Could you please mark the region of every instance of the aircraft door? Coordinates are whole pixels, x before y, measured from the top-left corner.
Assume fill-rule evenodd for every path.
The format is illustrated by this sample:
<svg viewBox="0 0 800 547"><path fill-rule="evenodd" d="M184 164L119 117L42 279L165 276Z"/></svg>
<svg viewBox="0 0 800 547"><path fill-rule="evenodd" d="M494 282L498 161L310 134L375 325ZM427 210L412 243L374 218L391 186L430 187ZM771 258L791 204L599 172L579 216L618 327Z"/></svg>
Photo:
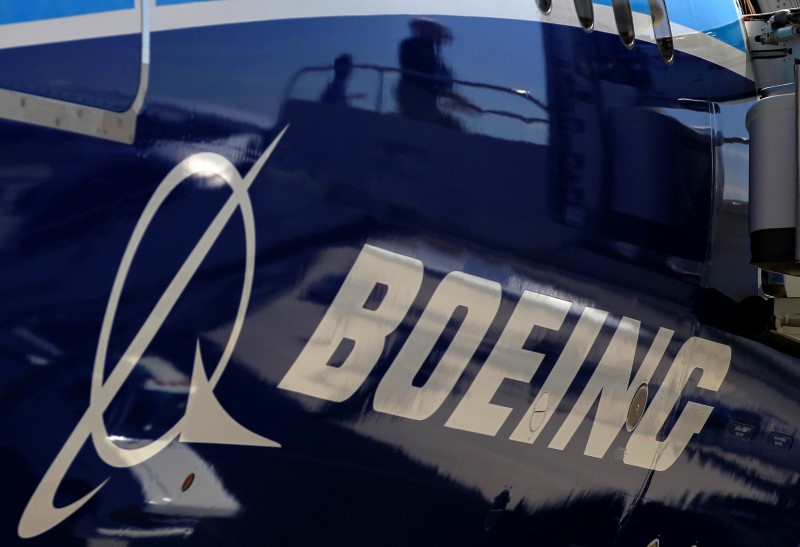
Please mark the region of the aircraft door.
<svg viewBox="0 0 800 547"><path fill-rule="evenodd" d="M147 87L149 62L149 20L150 0L114 0L103 3L102 7L84 3L30 2L23 0L9 0L0 7L0 119L32 124L131 144L135 138L136 122Z"/></svg>

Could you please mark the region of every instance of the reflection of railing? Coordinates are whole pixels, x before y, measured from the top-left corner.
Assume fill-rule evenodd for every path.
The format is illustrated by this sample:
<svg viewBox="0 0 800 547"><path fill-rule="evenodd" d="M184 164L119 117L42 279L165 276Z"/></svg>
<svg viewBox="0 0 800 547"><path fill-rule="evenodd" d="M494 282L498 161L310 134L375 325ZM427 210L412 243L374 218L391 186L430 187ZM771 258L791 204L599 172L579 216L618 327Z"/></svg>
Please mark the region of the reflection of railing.
<svg viewBox="0 0 800 547"><path fill-rule="evenodd" d="M376 99L375 112L383 113L383 99L385 78L386 74L406 74L433 81L459 85L474 88L496 91L513 96L534 105L545 112L549 110L548 106L543 102L535 97L527 90L510 88L484 83L467 81L441 77L421 72L377 65L367 64L352 65L353 70L367 70L377 72L379 79ZM527 124L542 123L549 123L549 119L536 117L527 117L507 110L485 109L470 104L469 109L474 112L485 115L494 115L514 119ZM303 75L316 72L330 72L334 71L334 66L319 66L317 67L307 67L300 70L292 77L287 88L285 99L290 99L296 83Z"/></svg>

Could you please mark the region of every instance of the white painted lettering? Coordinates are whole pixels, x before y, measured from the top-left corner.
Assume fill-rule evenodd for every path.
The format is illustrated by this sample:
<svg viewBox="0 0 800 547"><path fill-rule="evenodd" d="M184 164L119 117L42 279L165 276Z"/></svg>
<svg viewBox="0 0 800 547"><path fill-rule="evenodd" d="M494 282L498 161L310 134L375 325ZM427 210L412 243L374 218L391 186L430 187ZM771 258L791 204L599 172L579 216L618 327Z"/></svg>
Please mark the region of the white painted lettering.
<svg viewBox="0 0 800 547"><path fill-rule="evenodd" d="M665 424L669 414L678 402L692 372L699 368L703 373L698 383L698 387L712 391L718 390L727 374L731 358L730 347L703 339L695 337L688 340L679 351L662 385L652 403L628 442L624 458L624 463L663 472L675 463L690 441L692 436L701 431L714 407L689 401L664 442L657 441L657 436Z"/></svg>
<svg viewBox="0 0 800 547"><path fill-rule="evenodd" d="M560 328L570 308L570 302L526 290L522 296L497 343L467 392L445 425L449 427L494 436L505 422L512 409L490 403L505 378L530 383L543 358L543 354L522 349L535 325L555 331Z"/></svg>
<svg viewBox="0 0 800 547"><path fill-rule="evenodd" d="M427 419L439 408L453 388L485 335L495 316L501 301L502 293L500 284L460 272L452 272L443 279L402 349L378 386L373 403L374 410L417 420ZM422 367L453 313L460 306L467 308L467 314L449 346L425 384L421 387L412 386L413 380Z"/></svg>
<svg viewBox="0 0 800 547"><path fill-rule="evenodd" d="M567 418L550 444L550 448L563 450L599 396L600 400L585 452L586 455L598 458L603 457L622 428L625 424L630 403L639 387L649 382L660 362L674 333L666 329L660 329L637 373L633 381L629 383L631 376L639 336L640 322L626 317L620 323L608 347L590 380Z"/></svg>
<svg viewBox="0 0 800 547"><path fill-rule="evenodd" d="M594 344L608 314L607 312L587 307L584 311L553 369L539 393L537 399L545 394L549 397L550 404L541 420L541 425L535 431L531 431L531 415L537 407L537 400L535 400L528 411L510 437L511 440L530 444L534 443L552 416L584 362L589 352Z"/></svg>
<svg viewBox="0 0 800 547"><path fill-rule="evenodd" d="M386 336L396 329L408 311L421 286L424 268L420 261L369 245L365 245L327 312L312 336L280 383L279 388L296 392L335 402L341 402L352 396L367 378L383 351ZM341 342L346 339L354 342L353 349L339 368L328 364ZM378 283L387 286L386 294L376 309L369 309L364 306Z"/></svg>

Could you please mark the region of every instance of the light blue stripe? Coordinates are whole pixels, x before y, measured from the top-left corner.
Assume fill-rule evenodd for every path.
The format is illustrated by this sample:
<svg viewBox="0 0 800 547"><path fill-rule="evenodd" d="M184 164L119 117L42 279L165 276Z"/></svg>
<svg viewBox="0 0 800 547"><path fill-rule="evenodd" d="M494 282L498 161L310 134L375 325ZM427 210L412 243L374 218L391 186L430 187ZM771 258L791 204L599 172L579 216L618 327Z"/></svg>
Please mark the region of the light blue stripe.
<svg viewBox="0 0 800 547"><path fill-rule="evenodd" d="M217 0L157 0L156 5L168 5L179 4L192 3L212 1L219 1Z"/></svg>
<svg viewBox="0 0 800 547"><path fill-rule="evenodd" d="M0 25L43 20L72 16L83 15L127 9L132 9L135 5L134 0L0 0Z"/></svg>
<svg viewBox="0 0 800 547"><path fill-rule="evenodd" d="M734 4L734 0L667 0L666 3L670 21L689 28L696 29L740 50L746 51L744 39L739 22L739 14ZM649 0L630 0L633 11L650 15ZM596 4L611 6L611 0L595 0Z"/></svg>
<svg viewBox="0 0 800 547"><path fill-rule="evenodd" d="M746 53L746 48L741 26L738 20L725 24L716 28L703 31L714 38L730 45Z"/></svg>

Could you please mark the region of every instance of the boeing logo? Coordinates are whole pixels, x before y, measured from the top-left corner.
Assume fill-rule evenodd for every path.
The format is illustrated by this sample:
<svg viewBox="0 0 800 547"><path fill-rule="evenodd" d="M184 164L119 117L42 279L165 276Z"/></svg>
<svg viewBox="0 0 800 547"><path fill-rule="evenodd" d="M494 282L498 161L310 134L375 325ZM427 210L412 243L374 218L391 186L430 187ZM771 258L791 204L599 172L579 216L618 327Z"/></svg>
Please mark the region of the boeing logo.
<svg viewBox="0 0 800 547"><path fill-rule="evenodd" d="M248 191L284 134L285 128L261 156L244 178L228 160L216 154L202 153L187 158L170 171L149 201L130 238L114 281L102 325L94 365L89 406L35 490L20 519L18 533L23 539L37 536L56 526L86 504L106 483L108 478L80 499L64 507L54 507L54 497L65 476L78 454L90 439L97 454L107 465L118 468L132 467L153 457L173 441L278 447L278 443L252 433L233 420L218 402L213 392L230 360L242 327L250 297L255 265L255 221ZM184 416L157 440L138 448L121 448L112 441L104 423L103 415L137 364L220 235L237 210L243 219L246 250L244 282L232 330L222 355L210 377L206 374L198 341L195 353L190 391ZM206 230L168 286L122 356L106 376L107 350L120 299L131 266L140 244L156 214L169 196L185 179L197 174L216 175L229 184L232 194Z"/></svg>
<svg viewBox="0 0 800 547"><path fill-rule="evenodd" d="M587 384L548 445L550 449L563 450L599 399L584 455L602 459L624 426L632 431L624 451L623 463L657 471L664 471L675 463L693 436L702 430L714 407L689 401L664 439L659 440L695 369L701 372L697 387L717 392L728 373L731 357L730 347L697 337L689 338L678 351L661 385L644 412L641 387L649 385L675 333L663 327L658 331L634 377L633 368L639 340L640 322L624 316ZM282 389L334 402L343 402L356 393L384 353L385 338L397 328L410 311L422 285L424 266L419 260L372 246L365 245L321 322L278 386ZM375 389L373 410L414 420L431 418L449 396L495 319L502 298L501 284L455 270L443 277L404 344ZM495 437L514 410L491 402L505 380L530 383L545 355L524 348L534 328L560 330L572 303L549 295L524 291L493 349L444 426ZM535 444L577 376L610 314L587 306L582 313L551 371L523 418L511 432L510 441ZM414 386L414 381L457 308L467 313L424 386ZM351 351L339 367L328 364L344 340L350 341ZM629 410L638 405L638 419L630 423ZM376 304L374 294L384 295Z"/></svg>
<svg viewBox="0 0 800 547"><path fill-rule="evenodd" d="M40 535L65 520L92 499L109 479L66 507L54 507L54 496L80 451L90 440L98 456L110 467L128 468L147 461L174 441L276 447L280 444L243 428L221 406L213 392L232 356L246 316L255 270L255 219L248 191L285 133L284 128L243 179L228 159L206 152L189 157L174 168L158 186L133 231L116 274L102 324L94 365L89 405L34 492L19 521L18 534L25 539ZM634 375L634 360L640 343L640 322L632 318L610 319L608 312L586 306L559 354L555 365L508 440L534 445L545 431L555 431L547 446L563 451L593 408L597 407L584 454L602 459L626 424L631 433L622 457L625 464L657 471L666 470L676 462L692 438L703 429L714 407L689 400L668 432L664 430L694 371L700 371L697 387L714 393L721 387L730 366L730 347L694 336L681 345L651 401L641 399L642 386L649 386L675 334L670 329L659 328ZM198 342L195 351L190 391L184 415L161 437L141 447L119 447L110 437L102 417L138 363L221 234L238 210L243 222L246 251L244 281L231 334L211 376L207 374ZM423 284L424 264L417 259L367 244L361 251L315 331L279 383L279 389L332 402L345 402L361 388L383 355L387 337L397 329L410 312ZM445 402L496 319L503 293L501 284L456 270L443 277L396 356L376 387L372 403L374 411L419 421L430 418ZM149 226L171 193L187 178L200 174L212 174L226 181L232 192L174 277L119 360L106 375L108 345L130 268ZM523 291L491 352L444 425L449 428L495 437L515 410L492 402L502 383L508 380L530 384L545 356L526 348L533 329L560 331L572 306L571 302L532 291ZM551 422L607 322L616 329L584 389L557 429L544 427ZM422 387L413 383L456 310L463 316L449 345ZM352 349L339 367L329 364L345 340ZM636 405L643 408L632 424L629 409Z"/></svg>

